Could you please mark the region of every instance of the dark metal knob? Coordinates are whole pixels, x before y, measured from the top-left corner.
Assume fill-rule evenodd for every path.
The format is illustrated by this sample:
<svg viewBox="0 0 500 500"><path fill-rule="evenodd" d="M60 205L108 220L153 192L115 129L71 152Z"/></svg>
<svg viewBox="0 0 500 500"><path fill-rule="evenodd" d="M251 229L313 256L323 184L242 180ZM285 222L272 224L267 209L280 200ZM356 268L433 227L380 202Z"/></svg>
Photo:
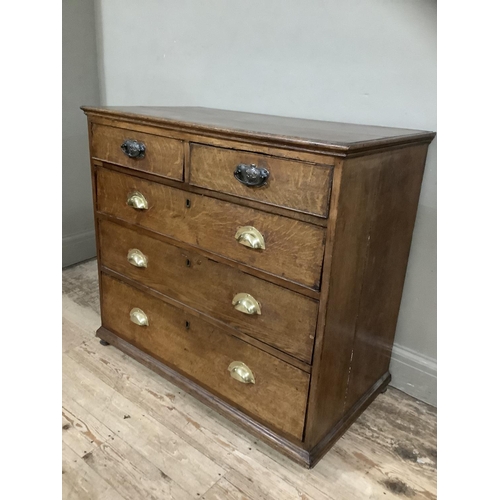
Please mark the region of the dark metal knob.
<svg viewBox="0 0 500 500"><path fill-rule="evenodd" d="M245 185L251 187L256 187L261 186L265 184L269 176L269 172L266 168L258 167L254 164L249 165L245 164L239 164L235 169L234 174L235 178L240 182Z"/></svg>
<svg viewBox="0 0 500 500"><path fill-rule="evenodd" d="M145 144L136 140L126 139L121 146L121 150L122 150L124 154L131 158L144 158L146 149Z"/></svg>

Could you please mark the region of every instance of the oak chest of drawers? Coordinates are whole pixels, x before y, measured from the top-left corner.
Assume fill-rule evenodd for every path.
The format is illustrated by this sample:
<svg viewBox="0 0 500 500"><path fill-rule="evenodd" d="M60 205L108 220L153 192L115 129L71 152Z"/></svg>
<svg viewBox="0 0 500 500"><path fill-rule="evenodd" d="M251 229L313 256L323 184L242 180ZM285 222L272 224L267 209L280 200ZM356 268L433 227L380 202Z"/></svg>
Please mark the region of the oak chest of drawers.
<svg viewBox="0 0 500 500"><path fill-rule="evenodd" d="M426 155L434 133L285 118L201 108L83 107L88 119L100 285L102 325L96 336L132 356L303 465L311 467L390 381L389 364Z"/></svg>

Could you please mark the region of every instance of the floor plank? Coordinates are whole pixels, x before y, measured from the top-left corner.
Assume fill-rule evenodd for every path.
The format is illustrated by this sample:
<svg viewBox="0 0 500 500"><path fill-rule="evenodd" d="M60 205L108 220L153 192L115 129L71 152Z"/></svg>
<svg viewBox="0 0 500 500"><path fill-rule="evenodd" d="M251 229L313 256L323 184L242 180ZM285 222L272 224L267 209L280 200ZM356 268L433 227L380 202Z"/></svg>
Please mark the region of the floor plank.
<svg viewBox="0 0 500 500"><path fill-rule="evenodd" d="M111 486L98 474L88 466L89 465L64 443L62 444L62 488L64 500L124 500L117 491Z"/></svg>
<svg viewBox="0 0 500 500"><path fill-rule="evenodd" d="M80 363L102 381L136 404L151 416L222 467L227 465L244 475L251 473L255 478L255 488L259 488L259 482L264 481L263 489L269 490L269 484L274 498L296 498L324 500L329 498L314 485L314 483L306 480L308 471L288 460L288 467L293 469L286 471L270 457L269 453L281 456L215 413L208 411L206 407L156 374L152 374L148 369L124 355L119 351L110 346L105 348L94 342L82 345L68 353L69 357Z"/></svg>
<svg viewBox="0 0 500 500"><path fill-rule="evenodd" d="M177 500L190 500L192 496L146 458L120 437L102 424L77 403L66 398L64 412L74 429L79 432L86 445L79 447L80 455L90 467L102 477L106 478L108 482L125 500L148 499L162 500L166 498L171 498ZM75 440L68 442L67 437L71 434L67 433L63 435L63 442L67 442L69 447L78 453L72 445L79 445L79 442ZM83 446L90 451L82 450ZM99 428L99 433L94 432Z"/></svg>
<svg viewBox="0 0 500 500"><path fill-rule="evenodd" d="M194 498L239 500L282 499L312 500L403 499L436 499L436 410L392 388L378 398L313 470L307 470L295 464L165 380L111 346L103 347L93 335L100 323L95 260L63 271L63 444L64 448L63 481L64 499L149 498L181 499ZM87 484L89 480L95 480L94 486Z"/></svg>
<svg viewBox="0 0 500 500"><path fill-rule="evenodd" d="M143 410L110 387L103 383L87 370L64 354L63 361L63 391L67 400L72 399L85 408L91 408L92 415L116 434L126 436L127 442L193 496L204 494L226 471L208 458L154 419L145 414Z"/></svg>
<svg viewBox="0 0 500 500"><path fill-rule="evenodd" d="M258 500L257 498L251 497L244 493L224 478L221 478L210 490L203 495L202 500Z"/></svg>

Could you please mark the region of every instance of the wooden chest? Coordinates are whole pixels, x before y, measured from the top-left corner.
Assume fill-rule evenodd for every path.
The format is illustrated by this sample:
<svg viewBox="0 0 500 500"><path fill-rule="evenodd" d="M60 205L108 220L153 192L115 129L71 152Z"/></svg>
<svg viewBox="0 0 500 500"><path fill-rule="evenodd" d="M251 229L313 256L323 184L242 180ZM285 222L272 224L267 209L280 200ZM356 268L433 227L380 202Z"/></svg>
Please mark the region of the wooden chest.
<svg viewBox="0 0 500 500"><path fill-rule="evenodd" d="M82 107L88 117L100 285L102 326L96 335L151 368L307 468L314 465L390 380L389 365L427 150L434 133L285 118L201 108Z"/></svg>

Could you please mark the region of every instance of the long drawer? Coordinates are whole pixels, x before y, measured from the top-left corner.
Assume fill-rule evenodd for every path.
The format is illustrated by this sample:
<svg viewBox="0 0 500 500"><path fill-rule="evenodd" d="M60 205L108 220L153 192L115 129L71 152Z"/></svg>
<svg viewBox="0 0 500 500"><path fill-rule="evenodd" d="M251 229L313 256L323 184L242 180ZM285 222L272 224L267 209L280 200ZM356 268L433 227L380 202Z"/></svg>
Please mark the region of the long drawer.
<svg viewBox="0 0 500 500"><path fill-rule="evenodd" d="M307 362L311 361L318 308L318 302L302 295L252 276L237 269L214 261L198 254L166 243L106 220L100 220L99 225L99 234L101 246L101 264L106 267L230 325L238 330Z"/></svg>
<svg viewBox="0 0 500 500"><path fill-rule="evenodd" d="M93 124L91 145L93 157L104 161L113 163L133 169L155 174L162 177L183 181L184 155L183 142L175 139L135 131L96 124Z"/></svg>
<svg viewBox="0 0 500 500"><path fill-rule="evenodd" d="M325 228L315 225L192 193L124 174L101 168L97 175L97 210L102 212L242 263L314 289L319 289L324 247Z"/></svg>
<svg viewBox="0 0 500 500"><path fill-rule="evenodd" d="M190 144L190 183L205 188L292 209L324 217L328 216L328 208L333 168L329 166L313 164L251 152L196 144Z"/></svg>
<svg viewBox="0 0 500 500"><path fill-rule="evenodd" d="M190 378L216 395L236 406L253 418L298 439L302 438L309 380L308 374L232 336L222 332L204 321L188 314L179 309L104 274L102 278L102 316L103 326L152 356Z"/></svg>

